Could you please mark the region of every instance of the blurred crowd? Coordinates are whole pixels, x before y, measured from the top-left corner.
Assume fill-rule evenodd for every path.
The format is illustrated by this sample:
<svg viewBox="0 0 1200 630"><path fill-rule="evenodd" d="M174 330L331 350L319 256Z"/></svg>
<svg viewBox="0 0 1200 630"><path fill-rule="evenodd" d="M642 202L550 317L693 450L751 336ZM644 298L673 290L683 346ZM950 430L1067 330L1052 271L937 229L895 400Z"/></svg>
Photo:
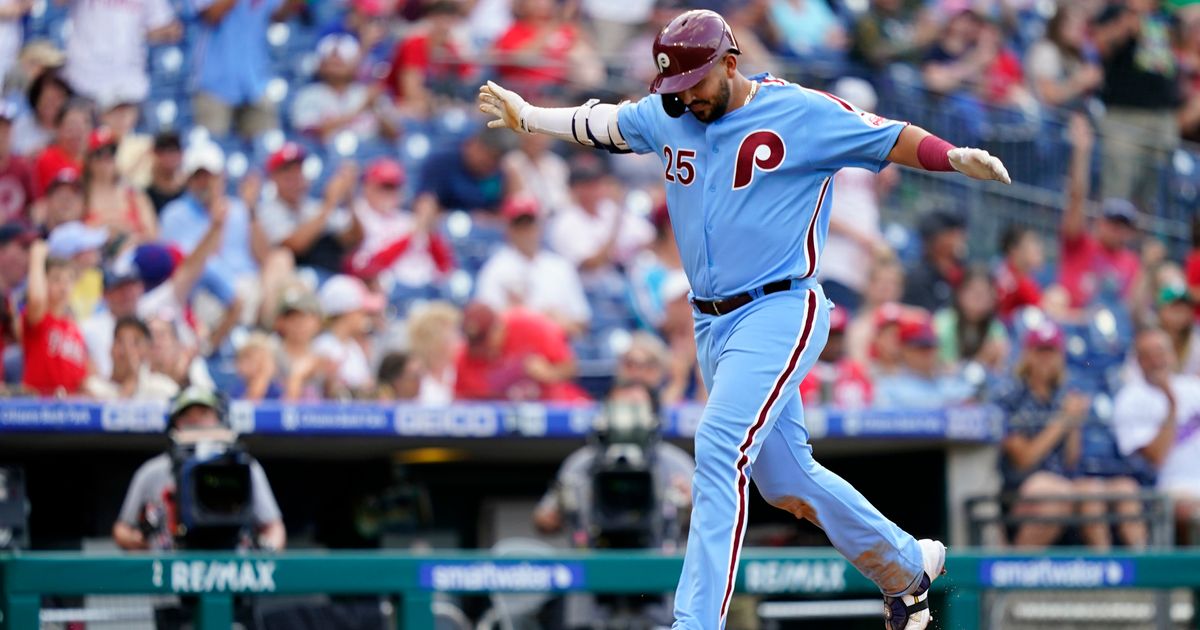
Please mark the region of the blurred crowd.
<svg viewBox="0 0 1200 630"><path fill-rule="evenodd" d="M4 383L13 395L165 400L183 387L200 384L248 400L413 400L433 406L459 400L590 400L615 380L653 387L664 405L705 399L696 368L690 304L655 156L611 156L482 127L470 101L481 79L492 78L539 104L576 104L589 95L639 99L655 71L648 52L656 29L683 8L713 7L735 25L743 65L827 88L866 110L917 122L959 143L1004 143L1032 129L1030 151L1009 162L1017 180L1062 194L1057 235L1012 223L990 249L966 249L971 219L961 206L944 205L904 218L920 246L904 249L886 235L884 216L905 173L839 172L821 280L836 307L823 359L801 386L805 405L931 409L990 401L1006 411L1004 482L1014 491L1111 493L1150 484L1200 498L1200 473L1187 453L1200 446L1200 342L1200 251L1175 259L1159 234L1141 230L1164 211L1163 173L1178 145L1200 137L1200 3L1183 0L744 0L325 0L0 0L0 288ZM1014 534L1032 545L1062 533L1044 524ZM1118 532L1129 545L1145 545L1145 532L1129 526ZM1096 502L1082 509L1132 511L1138 504ZM1075 507L1045 501L1028 508L1048 514ZM1111 532L1083 531L1096 546L1109 545Z"/></svg>

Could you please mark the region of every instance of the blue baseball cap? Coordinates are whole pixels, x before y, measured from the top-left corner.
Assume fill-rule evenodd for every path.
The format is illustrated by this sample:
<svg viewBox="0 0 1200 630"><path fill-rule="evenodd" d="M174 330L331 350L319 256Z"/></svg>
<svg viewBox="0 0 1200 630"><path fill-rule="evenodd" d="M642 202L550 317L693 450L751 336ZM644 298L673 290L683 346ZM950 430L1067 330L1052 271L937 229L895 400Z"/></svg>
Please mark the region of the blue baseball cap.
<svg viewBox="0 0 1200 630"><path fill-rule="evenodd" d="M19 221L11 221L0 225L0 245L5 245L13 241L20 241L25 243L29 243L36 239L38 235L37 231L26 223Z"/></svg>
<svg viewBox="0 0 1200 630"><path fill-rule="evenodd" d="M86 251L98 249L108 241L108 229L97 227L90 227L79 221L70 221L55 228L50 232L47 242L50 257L68 259Z"/></svg>
<svg viewBox="0 0 1200 630"><path fill-rule="evenodd" d="M1136 227L1139 213L1137 209L1130 201L1119 198L1108 198L1103 200L1101 208L1101 216L1107 220L1124 223L1130 226Z"/></svg>

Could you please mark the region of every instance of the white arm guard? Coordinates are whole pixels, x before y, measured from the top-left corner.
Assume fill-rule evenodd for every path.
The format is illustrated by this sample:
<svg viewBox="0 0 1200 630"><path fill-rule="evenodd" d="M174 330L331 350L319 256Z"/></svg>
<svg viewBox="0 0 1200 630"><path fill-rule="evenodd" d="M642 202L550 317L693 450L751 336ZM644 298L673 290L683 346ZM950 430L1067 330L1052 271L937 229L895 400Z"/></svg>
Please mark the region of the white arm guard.
<svg viewBox="0 0 1200 630"><path fill-rule="evenodd" d="M544 108L528 105L520 112L520 118L527 131L543 133L563 140L572 141L585 146L605 149L611 152L631 152L629 146L621 134L618 124L618 111L627 101L617 105L600 103L595 98L578 107L570 108Z"/></svg>

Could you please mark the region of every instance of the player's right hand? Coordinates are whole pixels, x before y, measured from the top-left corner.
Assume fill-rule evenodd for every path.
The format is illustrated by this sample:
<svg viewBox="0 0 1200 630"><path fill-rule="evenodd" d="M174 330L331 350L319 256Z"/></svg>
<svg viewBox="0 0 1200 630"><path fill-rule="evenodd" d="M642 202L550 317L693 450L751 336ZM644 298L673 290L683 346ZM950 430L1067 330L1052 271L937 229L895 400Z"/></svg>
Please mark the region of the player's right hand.
<svg viewBox="0 0 1200 630"><path fill-rule="evenodd" d="M529 105L519 94L508 90L489 80L485 85L480 87L477 99L480 111L497 119L488 122L488 128L508 128L518 132L530 133L523 115Z"/></svg>

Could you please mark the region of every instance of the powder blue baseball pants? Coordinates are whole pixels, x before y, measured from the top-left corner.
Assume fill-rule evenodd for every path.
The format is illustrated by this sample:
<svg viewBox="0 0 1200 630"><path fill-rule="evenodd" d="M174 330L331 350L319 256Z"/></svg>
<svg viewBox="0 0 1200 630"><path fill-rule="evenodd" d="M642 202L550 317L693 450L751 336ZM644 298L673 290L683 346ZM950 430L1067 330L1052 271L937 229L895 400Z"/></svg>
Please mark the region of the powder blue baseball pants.
<svg viewBox="0 0 1200 630"><path fill-rule="evenodd" d="M854 487L813 460L798 389L805 374L814 366L828 337L830 306L817 282L796 280L792 290L769 294L723 316L696 314L696 337L699 364L710 395L695 436L696 470L693 482L693 507L684 565L675 598L675 629L718 630L724 627L747 521L749 482L752 477L767 502L822 526L835 548L887 595L899 595L916 588L923 570L922 555L916 540L882 515Z"/></svg>

